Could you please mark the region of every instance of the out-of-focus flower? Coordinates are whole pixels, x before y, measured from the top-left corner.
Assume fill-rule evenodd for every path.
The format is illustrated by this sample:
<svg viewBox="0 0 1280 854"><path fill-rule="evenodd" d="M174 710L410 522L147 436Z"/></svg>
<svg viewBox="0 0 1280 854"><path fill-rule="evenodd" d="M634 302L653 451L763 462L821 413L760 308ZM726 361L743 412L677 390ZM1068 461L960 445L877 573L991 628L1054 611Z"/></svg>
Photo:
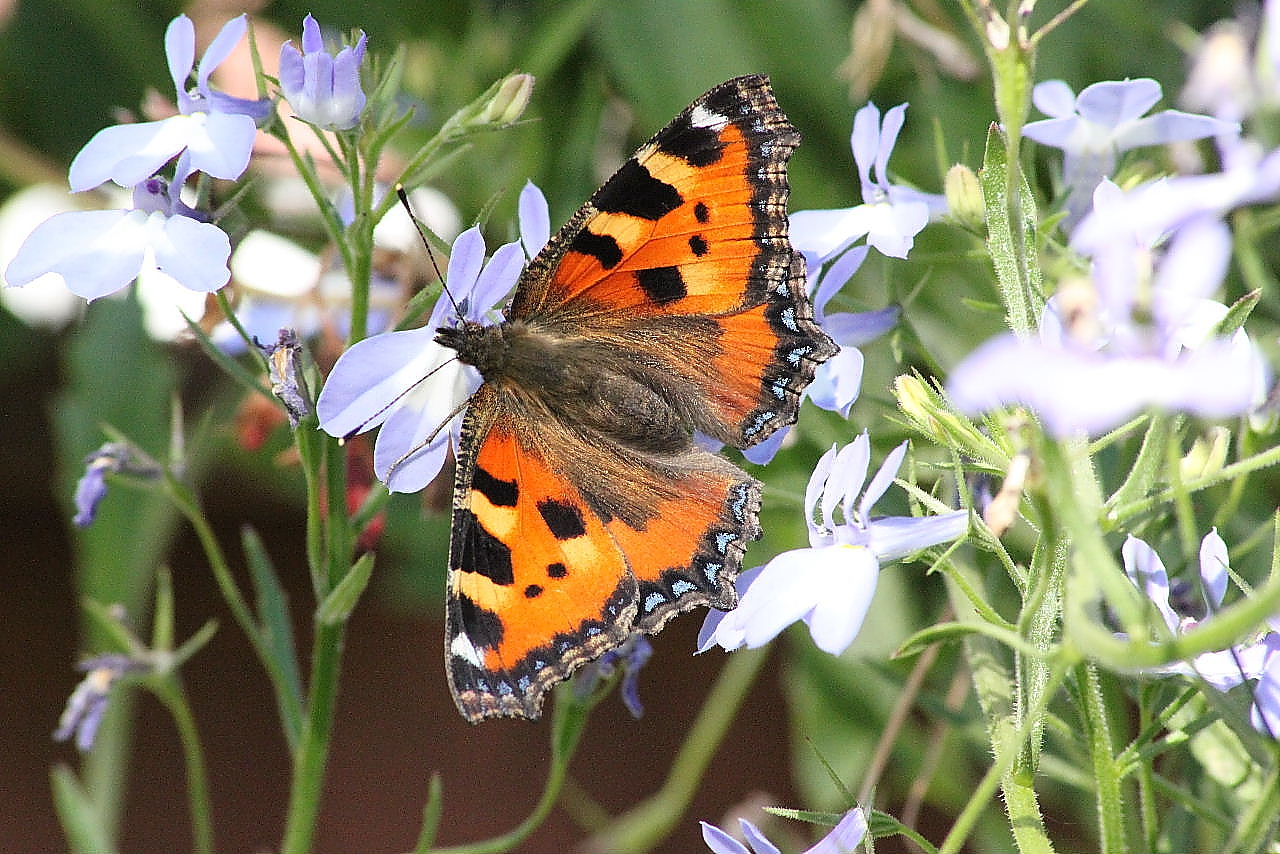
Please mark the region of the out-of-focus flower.
<svg viewBox="0 0 1280 854"><path fill-rule="evenodd" d="M362 30L355 46L346 46L333 55L326 49L319 25L309 13L304 20L301 53L289 40L281 46L279 79L282 93L297 117L320 128L330 130L348 130L358 123L367 99L360 83L360 69L366 50L367 37Z"/></svg>
<svg viewBox="0 0 1280 854"><path fill-rule="evenodd" d="M796 249L826 264L864 236L868 244L887 256L905 258L913 245L914 238L931 219L939 217L946 211L946 201L943 195L926 193L889 182L887 163L904 121L906 104L895 106L886 112L883 119L874 104L869 103L856 113L851 138L851 147L861 183L863 204L847 209L798 211L790 216L790 238Z"/></svg>
<svg viewBox="0 0 1280 854"><path fill-rule="evenodd" d="M105 654L80 662L78 669L87 674L71 694L53 738L58 741L66 741L74 735L77 748L83 753L91 749L103 716L106 710L111 688L124 674L146 669L144 665L122 654Z"/></svg>
<svg viewBox="0 0 1280 854"><path fill-rule="evenodd" d="M229 280L230 239L217 226L197 220L179 198L176 184L172 191L165 180L155 176L134 187L132 210L72 211L58 214L36 227L18 251L4 274L10 286L23 286L50 272L61 276L68 289L89 301L119 290L146 272L159 271L188 290L204 293L216 291Z"/></svg>
<svg viewBox="0 0 1280 854"><path fill-rule="evenodd" d="M187 154L190 170L201 171L219 179L236 180L247 168L256 132L256 123L270 114L271 101L240 99L212 89L208 81L212 71L229 56L248 26L245 14L230 20L209 45L196 72L196 87L188 90L188 82L195 64L195 27L187 16L181 14L170 23L164 40L170 74L176 89L179 114L159 121L111 126L98 132L75 157L70 168L70 188L76 192L92 189L109 180L129 188L149 178L180 153Z"/></svg>
<svg viewBox="0 0 1280 854"><path fill-rule="evenodd" d="M58 214L79 210L76 200L62 188L47 184L36 184L15 192L0 207L0 270L6 269L24 241L39 224ZM50 275L38 278L21 288L5 287L7 280L0 280L0 304L27 324L58 329L63 327L83 311L85 304L66 288L60 277Z"/></svg>
<svg viewBox="0 0 1280 854"><path fill-rule="evenodd" d="M870 441L865 431L843 449L831 448L819 461L808 484L804 506L811 547L782 552L766 565L739 574L736 583L741 599L734 611L710 610L699 635L699 652L718 644L726 650L763 646L796 620L805 621L817 646L834 656L843 652L856 637L874 596L880 565L963 535L968 527L968 513L964 509L926 517L871 517L872 507L890 486L907 450L905 442L892 451L869 483ZM840 509L841 519L835 520L835 510Z"/></svg>
<svg viewBox="0 0 1280 854"><path fill-rule="evenodd" d="M1211 619L1224 599L1230 569L1227 546L1214 528L1202 540L1199 552L1200 588L1203 608L1192 608L1186 596L1174 595L1166 569L1158 554L1145 542L1133 536L1127 538L1122 550L1124 568L1132 582L1145 593L1161 616L1169 633L1175 636L1189 631L1205 620ZM1201 654L1186 662L1179 662L1149 671L1160 675L1177 674L1200 678L1219 691L1225 692L1249 680L1259 680L1254 691L1252 718L1255 727L1277 738L1280 734L1280 663L1280 627L1273 625L1265 635L1255 641Z"/></svg>
<svg viewBox="0 0 1280 854"><path fill-rule="evenodd" d="M608 679L620 668L624 672L620 692L624 703L633 718L638 720L643 714L643 706L639 697L639 673L652 655L652 645L644 635L633 632L622 645L608 651L598 659L583 668L575 679L574 690L579 700L584 700L594 692L600 683Z"/></svg>
<svg viewBox="0 0 1280 854"><path fill-rule="evenodd" d="M704 841L713 854L780 854L779 849L751 822L744 818L739 820L745 845L720 828L705 822L700 822ZM861 809L856 807L844 815L826 836L803 854L852 854L861 843L868 829L866 818Z"/></svg>
<svg viewBox="0 0 1280 854"><path fill-rule="evenodd" d="M161 468L156 462L139 450L126 443L110 442L103 445L85 458L86 469L78 482L75 495L76 513L72 522L78 527L86 527L94 521L99 503L105 497L107 490L106 476L110 474L124 474L141 479L154 480L160 476Z"/></svg>
<svg viewBox="0 0 1280 854"><path fill-rule="evenodd" d="M1025 137L1064 151L1063 180L1069 189L1064 226L1070 231L1087 212L1095 189L1103 178L1113 176L1119 153L1136 148L1239 132L1238 123L1167 109L1150 116L1143 115L1159 101L1162 94L1160 84L1148 77L1130 80L1098 82L1087 87L1078 95L1062 80L1046 81L1033 87L1033 102L1049 119L1029 123L1022 129Z"/></svg>
<svg viewBox="0 0 1280 854"><path fill-rule="evenodd" d="M439 327L468 320L479 323L513 286L523 267L524 254L518 242L502 245L485 264L485 244L478 227L466 230L454 243L447 274L448 285L462 312L459 317L447 296L441 295L428 323L419 329L381 334L360 341L340 357L316 401L321 427L332 436L344 437L382 425L375 448L375 471L392 492L413 492L422 489L437 475L446 458L451 436L457 448L461 420L459 407L481 382L475 369L458 361L454 352L434 341Z"/></svg>
<svg viewBox="0 0 1280 854"><path fill-rule="evenodd" d="M1119 189L1106 180L1095 193L1095 217L1117 222L1109 242L1098 241L1091 281L1062 289L1050 302L1042 318L1039 340L1002 335L984 344L954 368L946 386L952 401L962 413L975 414L1018 402L1031 408L1054 436L1096 435L1114 427L1148 407L1218 418L1248 413L1262 402L1270 373L1259 350L1241 329L1230 337L1216 337L1216 329L1227 313L1226 307L1206 297L1220 285L1230 254L1230 236L1222 222L1208 217L1193 218L1179 229L1152 267L1152 237L1123 229L1111 207L1125 204ZM1135 216L1127 225L1140 227L1141 217ZM1091 237L1095 227L1082 225Z"/></svg>

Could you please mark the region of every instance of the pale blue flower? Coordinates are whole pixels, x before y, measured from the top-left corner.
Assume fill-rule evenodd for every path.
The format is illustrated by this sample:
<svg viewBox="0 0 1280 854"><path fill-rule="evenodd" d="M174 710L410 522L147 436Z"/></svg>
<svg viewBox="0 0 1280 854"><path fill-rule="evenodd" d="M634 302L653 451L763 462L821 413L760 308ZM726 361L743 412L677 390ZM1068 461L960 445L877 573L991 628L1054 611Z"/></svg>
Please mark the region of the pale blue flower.
<svg viewBox="0 0 1280 854"><path fill-rule="evenodd" d="M1070 192L1065 205L1069 214L1063 224L1070 230L1088 210L1094 190L1102 179L1114 175L1118 154L1131 149L1239 132L1238 123L1167 109L1150 116L1144 116L1162 97L1160 83L1148 78L1130 80L1099 82L1086 87L1078 96L1061 80L1046 81L1033 88L1033 102L1049 119L1029 123L1022 129L1025 137L1064 151L1063 179Z"/></svg>
<svg viewBox="0 0 1280 854"><path fill-rule="evenodd" d="M550 226L549 207L544 194L532 181L527 181L520 194L518 202L518 219L522 244L527 257L532 258L550 241Z"/></svg>
<svg viewBox="0 0 1280 854"><path fill-rule="evenodd" d="M366 104L366 97L360 82L360 69L366 50L367 37L362 30L355 47L345 46L333 56L326 49L319 25L309 13L304 20L301 53L289 40L281 46L279 78L282 93L297 117L318 127L330 130L348 130L357 124Z"/></svg>
<svg viewBox="0 0 1280 854"><path fill-rule="evenodd" d="M811 547L782 552L766 565L740 573L736 582L741 601L733 611L710 610L699 635L699 653L719 644L726 650L765 645L793 622L802 620L807 624L817 647L838 656L854 641L875 594L880 565L963 535L968 527L968 511L958 510L933 516L872 518L871 509L892 483L908 448L906 441L892 451L868 484L870 441L865 431L843 449L831 448L819 461L808 484L805 505ZM838 508L842 519L833 518Z"/></svg>
<svg viewBox="0 0 1280 854"><path fill-rule="evenodd" d="M212 71L228 57L247 29L247 16L241 15L226 24L207 49L196 72L196 88L187 89L194 64L195 29L189 18L181 14L170 23L164 39L169 71L176 89L179 114L159 121L110 126L98 132L75 157L70 168L70 188L76 192L92 189L109 180L128 188L152 176L177 155L187 152L190 170L205 172L216 179L236 180L247 168L258 122L270 114L271 101L241 99L213 90L208 81Z"/></svg>
<svg viewBox="0 0 1280 854"><path fill-rule="evenodd" d="M1165 566L1156 552L1145 542L1130 535L1121 549L1125 571L1135 585L1146 594L1160 615L1169 634L1175 636L1186 633L1214 615L1220 608L1225 595L1230 569L1227 546L1214 528L1202 540L1199 552L1200 593L1203 607L1192 607L1185 596L1171 594L1171 586ZM1252 720L1254 727L1275 737L1280 734L1280 665L1280 630L1274 625L1262 637L1250 642L1200 654L1187 661L1150 669L1151 673L1162 675L1178 674L1202 679L1218 691L1225 692L1249 680L1259 680L1253 692Z"/></svg>
<svg viewBox="0 0 1280 854"><path fill-rule="evenodd" d="M1260 351L1242 329L1225 338L1215 334L1228 309L1206 297L1220 286L1230 255L1230 234L1221 222L1205 215L1185 222L1152 263L1151 241L1159 237L1159 229L1145 229L1142 217L1131 217L1126 229L1112 207L1125 205L1119 189L1105 180L1095 194L1095 218L1117 223L1108 241L1097 242L1091 281L1066 288L1048 302L1037 338L1019 338L1009 333L988 341L956 366L947 383L949 397L960 411L971 415L1017 403L1030 407L1054 436L1099 435L1149 408L1220 418L1249 413L1264 400L1270 371ZM1093 225L1080 229L1092 236Z"/></svg>
<svg viewBox="0 0 1280 854"><path fill-rule="evenodd" d="M946 212L946 198L889 182L887 163L904 121L906 104L897 105L886 112L882 124L880 113L872 102L856 112L851 139L852 151L860 179L863 204L847 209L798 211L790 216L790 237L795 248L824 262L834 259L855 242L865 237L866 243L889 257L905 258L913 245L914 238L930 220Z"/></svg>
<svg viewBox="0 0 1280 854"><path fill-rule="evenodd" d="M230 242L226 234L215 225L198 220L179 198L180 181L171 188L165 180L156 176L135 186L133 195L134 207L130 210L74 211L59 213L40 225L30 234L4 272L9 285L22 286L48 273L60 275L70 291L90 301L121 289L144 273L160 271L187 290L206 293L215 292L229 281Z"/></svg>
<svg viewBox="0 0 1280 854"><path fill-rule="evenodd" d="M480 377L473 367L459 362L454 351L435 342L438 328L464 321L481 322L514 285L525 263L520 242L506 243L485 263L485 244L478 226L463 232L453 244L446 281L458 307L457 312L447 294L440 297L427 324L419 329L381 334L360 341L342 355L324 385L316 404L322 430L341 438L382 425L375 446L374 472L395 492L415 492L433 481L446 459L451 437L456 451L460 440L461 406L480 385Z"/></svg>
<svg viewBox="0 0 1280 854"><path fill-rule="evenodd" d="M720 828L704 821L700 822L704 841L713 854L780 854L779 849L749 820L743 818L739 820L746 846ZM852 854L861 843L868 829L867 821L862 810L856 807L846 813L824 838L804 852L804 854Z"/></svg>

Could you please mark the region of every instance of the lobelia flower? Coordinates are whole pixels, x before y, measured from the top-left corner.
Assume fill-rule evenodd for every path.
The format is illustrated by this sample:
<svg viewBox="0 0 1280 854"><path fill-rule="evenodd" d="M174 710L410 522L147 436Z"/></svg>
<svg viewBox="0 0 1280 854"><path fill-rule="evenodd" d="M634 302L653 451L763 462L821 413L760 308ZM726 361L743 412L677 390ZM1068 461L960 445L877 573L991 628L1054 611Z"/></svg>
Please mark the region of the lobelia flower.
<svg viewBox="0 0 1280 854"><path fill-rule="evenodd" d="M111 688L119 678L130 672L148 669L145 665L121 654L104 654L81 662L76 668L87 674L71 694L53 738L58 741L69 740L74 733L77 748L82 752L87 752L91 749L103 716L106 710Z"/></svg>
<svg viewBox="0 0 1280 854"><path fill-rule="evenodd" d="M121 473L140 478L154 480L162 473L159 465L139 450L125 443L117 442L107 442L85 458L86 471L78 481L74 500L77 511L72 522L78 527L86 527L94 521L99 503L105 496L107 489L106 475Z"/></svg>
<svg viewBox="0 0 1280 854"><path fill-rule="evenodd" d="M896 106L885 112L882 124L880 112L872 102L856 112L851 137L851 148L860 179L863 204L847 209L798 211L790 216L790 238L796 249L826 264L864 236L868 244L887 256L905 258L913 245L914 238L931 219L946 212L945 197L889 183L887 164L904 121L906 104Z"/></svg>
<svg viewBox="0 0 1280 854"><path fill-rule="evenodd" d="M720 828L704 821L700 822L704 841L713 854L780 854L780 850L748 819L739 819L743 837L747 840L745 845ZM803 854L852 854L861 843L868 829L867 821L861 809L856 807L846 813L825 837Z"/></svg>
<svg viewBox="0 0 1280 854"><path fill-rule="evenodd" d="M133 187L133 210L73 211L57 214L34 228L5 271L8 285L23 286L48 273L59 274L70 291L90 301L121 289L141 275L158 271L185 289L203 294L219 290L229 279L230 242L226 234L216 226L200 220L179 198L182 179L170 186L162 177L152 177ZM203 296L188 302L197 318L203 312ZM179 179L187 177L179 163Z"/></svg>
<svg viewBox="0 0 1280 854"><path fill-rule="evenodd" d="M616 670L621 669L623 673L620 694L627 709L634 719L640 719L643 714L643 706L639 697L639 673L652 655L652 645L643 634L632 633L621 646L609 650L598 659L585 666L574 681L574 693L580 702L588 698L602 682L610 678Z"/></svg>
<svg viewBox="0 0 1280 854"><path fill-rule="evenodd" d="M176 90L179 114L162 120L112 126L99 131L77 155L70 168L70 188L76 192L92 189L109 180L127 188L141 183L180 153L187 153L190 171L202 171L217 179L235 180L247 169L258 122L270 115L271 103L268 99L251 100L238 98L213 90L208 82L212 71L228 57L247 29L247 16L241 15L228 22L210 44L196 69L196 89L186 88L194 65L195 27L186 15L176 17L166 30L165 47L169 70Z"/></svg>
<svg viewBox="0 0 1280 854"><path fill-rule="evenodd" d="M1143 233L1145 219L1137 213L1127 219L1112 212L1116 206L1132 211L1116 186L1105 180L1095 194L1095 211L1079 230L1089 236L1096 231L1090 219L1115 223L1109 240L1098 242L1090 282L1062 288L1045 308L1037 340L1006 334L986 342L955 367L947 383L948 396L960 411L971 415L1018 402L1032 408L1053 436L1096 435L1119 425L1148 407L1218 418L1246 414L1263 400L1270 372L1259 350L1241 329L1229 337L1218 337L1215 330L1228 311L1225 306L1206 297L1219 286L1231 254L1231 238L1225 224L1203 215L1182 224L1152 266L1152 233Z"/></svg>
<svg viewBox="0 0 1280 854"><path fill-rule="evenodd" d="M1023 129L1024 137L1064 151L1063 178L1068 190L1064 228L1071 230L1088 211L1093 192L1103 178L1113 175L1119 153L1136 148L1239 132L1238 123L1167 109L1150 116L1143 115L1162 98L1160 83L1148 78L1130 80L1098 82L1087 87L1077 96L1062 80L1046 81L1033 87L1033 101L1037 108L1051 118L1029 123Z"/></svg>
<svg viewBox="0 0 1280 854"><path fill-rule="evenodd" d="M891 452L875 475L866 484L870 455L869 436L865 431L842 450L833 446L819 461L808 484L804 503L811 547L783 552L764 565L741 573L735 582L741 599L733 611L710 610L699 635L699 653L718 645L727 650L765 645L793 622L804 620L818 648L836 656L843 652L856 637L874 596L880 565L963 535L968 529L968 511L959 510L928 517L871 517L872 507L890 486L906 453L906 441ZM842 519L837 523L833 513L840 508Z"/></svg>
<svg viewBox="0 0 1280 854"><path fill-rule="evenodd" d="M1190 615L1194 606L1171 585L1164 565L1157 553L1145 542L1130 535L1121 549L1124 569L1132 582L1145 593L1161 616L1169 633L1175 635L1185 633L1212 616L1220 607L1225 594L1230 567L1227 547L1214 527L1202 540L1199 552L1199 567L1203 608L1196 608L1204 617ZM1152 669L1148 672L1163 675L1177 674L1201 678L1218 691L1225 692L1246 681L1257 679L1251 715L1254 727L1275 737L1280 737L1280 640L1280 627L1273 622L1270 631L1255 641L1201 654L1190 660Z"/></svg>
<svg viewBox="0 0 1280 854"><path fill-rule="evenodd" d="M360 68L365 54L367 37L362 30L355 47L345 46L333 56L326 50L320 27L309 13L304 20L301 53L289 40L282 45L280 55L279 80L282 93L297 117L318 127L329 130L347 130L357 125L367 99L360 85Z"/></svg>
<svg viewBox="0 0 1280 854"><path fill-rule="evenodd" d="M460 442L461 405L481 384L475 369L458 361L454 352L434 342L438 327L466 320L480 322L514 285L523 267L524 254L519 242L504 244L485 264L485 243L477 226L463 232L453 243L446 279L457 305L457 311L447 295L441 295L427 324L418 329L380 334L360 341L340 356L316 401L321 428L335 437L346 437L382 424L375 447L374 470L392 492L415 492L425 487L438 473L445 460L451 436L455 450Z"/></svg>

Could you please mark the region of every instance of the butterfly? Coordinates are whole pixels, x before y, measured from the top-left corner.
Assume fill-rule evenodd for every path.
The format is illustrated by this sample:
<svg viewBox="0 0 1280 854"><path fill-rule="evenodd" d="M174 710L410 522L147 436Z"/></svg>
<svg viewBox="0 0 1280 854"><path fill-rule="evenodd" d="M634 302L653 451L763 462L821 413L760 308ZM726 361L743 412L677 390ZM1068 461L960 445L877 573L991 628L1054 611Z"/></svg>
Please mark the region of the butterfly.
<svg viewBox="0 0 1280 854"><path fill-rule="evenodd" d="M656 633L675 615L703 604L727 611L737 604L734 582L748 543L759 536L760 484L728 460L699 446L694 432L738 448L750 447L795 420L802 393L819 365L839 349L816 324L806 290L805 263L788 239L786 164L800 137L774 99L767 76L734 78L707 91L635 152L524 268L501 323L465 321L438 329L436 340L484 378L466 406L456 467L448 584L446 658L451 691L463 716L473 723L492 716L538 718L546 691L636 633Z"/></svg>

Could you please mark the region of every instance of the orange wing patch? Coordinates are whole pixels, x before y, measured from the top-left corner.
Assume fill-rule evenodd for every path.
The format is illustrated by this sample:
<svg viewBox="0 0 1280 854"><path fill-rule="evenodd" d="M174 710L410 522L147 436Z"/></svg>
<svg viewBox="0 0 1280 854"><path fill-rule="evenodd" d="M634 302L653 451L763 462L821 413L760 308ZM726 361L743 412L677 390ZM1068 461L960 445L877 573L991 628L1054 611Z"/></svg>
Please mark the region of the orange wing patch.
<svg viewBox="0 0 1280 854"><path fill-rule="evenodd" d="M635 583L615 542L572 485L517 440L515 433L495 425L486 436L471 468L469 484L456 492L451 553L449 650L450 672L459 703L468 715L527 713L530 695L540 699L543 692L577 666L600 655L627 636L634 612Z"/></svg>

